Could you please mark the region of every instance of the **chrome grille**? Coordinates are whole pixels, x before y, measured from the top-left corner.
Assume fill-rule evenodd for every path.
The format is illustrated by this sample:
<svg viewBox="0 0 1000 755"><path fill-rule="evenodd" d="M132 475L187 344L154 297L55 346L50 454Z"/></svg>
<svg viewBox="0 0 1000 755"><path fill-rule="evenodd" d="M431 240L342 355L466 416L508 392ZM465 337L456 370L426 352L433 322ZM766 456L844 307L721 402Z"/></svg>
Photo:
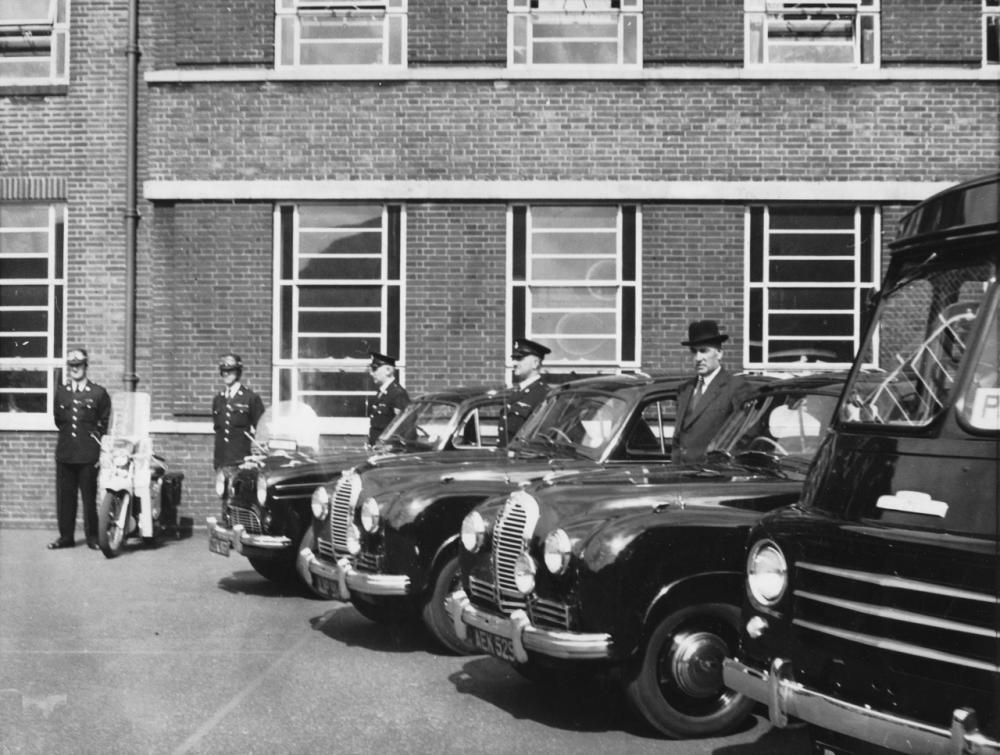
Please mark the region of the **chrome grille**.
<svg viewBox="0 0 1000 755"><path fill-rule="evenodd" d="M332 559L336 558L332 542L324 538L319 538L317 541L317 549L319 555Z"/></svg>
<svg viewBox="0 0 1000 755"><path fill-rule="evenodd" d="M347 534L352 522L354 510L354 504L361 490L355 490L358 479L356 475L350 474L345 474L337 481L331 503L329 520L331 543L336 554L344 555L348 554L347 541Z"/></svg>
<svg viewBox="0 0 1000 755"><path fill-rule="evenodd" d="M260 521L258 517L254 511L243 508L231 506L229 510L230 519L233 525L242 525L248 534L259 535L263 533Z"/></svg>
<svg viewBox="0 0 1000 755"><path fill-rule="evenodd" d="M538 520L539 514L537 501L529 495L519 490L510 495L495 525L493 537L493 565L496 584L495 600L501 611L508 613L527 606L526 598L517 590L514 574L514 569L517 558L522 554Z"/></svg>
<svg viewBox="0 0 1000 755"><path fill-rule="evenodd" d="M492 607L496 608L496 598L494 586L493 584L477 578L470 576L469 581L470 592L472 597L479 602L490 605Z"/></svg>
<svg viewBox="0 0 1000 755"><path fill-rule="evenodd" d="M570 621L569 608L565 604L540 598L532 595L528 609L529 616L534 625L551 627L570 630Z"/></svg>

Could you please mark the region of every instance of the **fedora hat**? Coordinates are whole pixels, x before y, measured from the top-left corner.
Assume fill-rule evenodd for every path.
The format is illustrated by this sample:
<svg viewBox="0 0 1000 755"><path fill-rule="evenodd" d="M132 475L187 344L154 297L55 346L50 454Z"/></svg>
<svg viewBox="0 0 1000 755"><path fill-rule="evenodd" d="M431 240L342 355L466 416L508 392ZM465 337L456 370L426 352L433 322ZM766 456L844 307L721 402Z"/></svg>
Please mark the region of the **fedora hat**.
<svg viewBox="0 0 1000 755"><path fill-rule="evenodd" d="M720 333L718 323L713 320L702 320L690 323L688 329L688 340L681 342L681 345L690 347L714 344L719 345L729 339L728 335Z"/></svg>

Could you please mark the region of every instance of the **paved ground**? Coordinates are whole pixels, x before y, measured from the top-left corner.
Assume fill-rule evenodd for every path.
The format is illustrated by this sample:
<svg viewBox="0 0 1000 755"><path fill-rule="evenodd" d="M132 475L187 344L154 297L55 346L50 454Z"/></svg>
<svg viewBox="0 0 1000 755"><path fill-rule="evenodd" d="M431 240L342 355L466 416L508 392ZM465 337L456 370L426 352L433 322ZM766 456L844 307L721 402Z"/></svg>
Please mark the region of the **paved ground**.
<svg viewBox="0 0 1000 755"><path fill-rule="evenodd" d="M526 682L500 662L483 656L459 658L439 654L420 633L395 631L366 621L349 606L318 601L262 580L239 555L226 559L209 554L203 533L151 549L133 549L113 561L84 547L51 552L44 549L53 531L0 529L0 753L230 753L317 752L652 753L712 753L735 755L808 752L803 732L774 731L758 716L739 734L723 739L671 742L657 738L633 718L615 688L600 682L555 690Z"/></svg>

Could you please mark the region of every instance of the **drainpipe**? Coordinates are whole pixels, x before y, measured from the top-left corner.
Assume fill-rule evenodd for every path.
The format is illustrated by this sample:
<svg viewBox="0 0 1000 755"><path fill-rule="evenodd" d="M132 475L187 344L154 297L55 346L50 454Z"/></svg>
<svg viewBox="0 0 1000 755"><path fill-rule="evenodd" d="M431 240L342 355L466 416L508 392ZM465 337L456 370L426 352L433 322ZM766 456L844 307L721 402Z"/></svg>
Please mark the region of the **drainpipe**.
<svg viewBox="0 0 1000 755"><path fill-rule="evenodd" d="M123 380L127 391L134 392L139 379L136 373L136 263L137 231L139 216L137 210L137 119L138 99L137 82L139 50L138 43L138 0L129 0L128 11L128 38L126 50L127 64L127 89L126 204L125 218L126 226L126 275L125 356Z"/></svg>

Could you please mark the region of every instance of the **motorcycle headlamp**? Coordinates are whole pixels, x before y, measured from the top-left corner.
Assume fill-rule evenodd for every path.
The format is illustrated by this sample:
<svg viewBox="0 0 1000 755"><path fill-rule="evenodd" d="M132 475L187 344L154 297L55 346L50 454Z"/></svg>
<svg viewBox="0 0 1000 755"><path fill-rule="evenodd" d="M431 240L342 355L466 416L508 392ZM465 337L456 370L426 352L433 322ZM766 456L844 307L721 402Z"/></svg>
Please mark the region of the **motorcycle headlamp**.
<svg viewBox="0 0 1000 755"><path fill-rule="evenodd" d="M476 511L471 511L463 520L461 527L460 536L461 542L464 548L471 553L476 553L481 549L485 540L485 536L486 526L483 517Z"/></svg>
<svg viewBox="0 0 1000 755"><path fill-rule="evenodd" d="M788 581L787 562L780 548L772 540L762 540L751 546L747 561L747 587L751 600L763 607L772 607L780 601L787 589Z"/></svg>
<svg viewBox="0 0 1000 755"><path fill-rule="evenodd" d="M361 534L359 529L356 524L351 524L346 533L346 543L348 552L351 556L355 556L361 551Z"/></svg>
<svg viewBox="0 0 1000 755"><path fill-rule="evenodd" d="M224 471L221 469L216 473L215 482L215 491L218 497L225 498L227 491L227 479Z"/></svg>
<svg viewBox="0 0 1000 755"><path fill-rule="evenodd" d="M319 486L314 491L311 497L311 510L315 519L320 520L325 520L329 512L330 496L325 486Z"/></svg>
<svg viewBox="0 0 1000 755"><path fill-rule="evenodd" d="M130 461L130 457L128 453L121 451L116 451L112 457L112 463L114 467L121 469L127 468Z"/></svg>
<svg viewBox="0 0 1000 755"><path fill-rule="evenodd" d="M555 529L545 538L543 550L545 567L554 575L559 575L565 572L570 562L571 546L570 538L563 529Z"/></svg>
<svg viewBox="0 0 1000 755"><path fill-rule="evenodd" d="M535 588L537 567L535 561L526 553L521 553L517 558L514 565L514 576L515 586L521 594L527 595L533 592Z"/></svg>
<svg viewBox="0 0 1000 755"><path fill-rule="evenodd" d="M256 498L259 505L262 506L266 505L268 494L268 482L267 477L263 474L258 474L256 480Z"/></svg>
<svg viewBox="0 0 1000 755"><path fill-rule="evenodd" d="M379 504L373 497L369 497L363 503L360 510L360 521L363 529L367 532L373 534L378 531L381 521Z"/></svg>

